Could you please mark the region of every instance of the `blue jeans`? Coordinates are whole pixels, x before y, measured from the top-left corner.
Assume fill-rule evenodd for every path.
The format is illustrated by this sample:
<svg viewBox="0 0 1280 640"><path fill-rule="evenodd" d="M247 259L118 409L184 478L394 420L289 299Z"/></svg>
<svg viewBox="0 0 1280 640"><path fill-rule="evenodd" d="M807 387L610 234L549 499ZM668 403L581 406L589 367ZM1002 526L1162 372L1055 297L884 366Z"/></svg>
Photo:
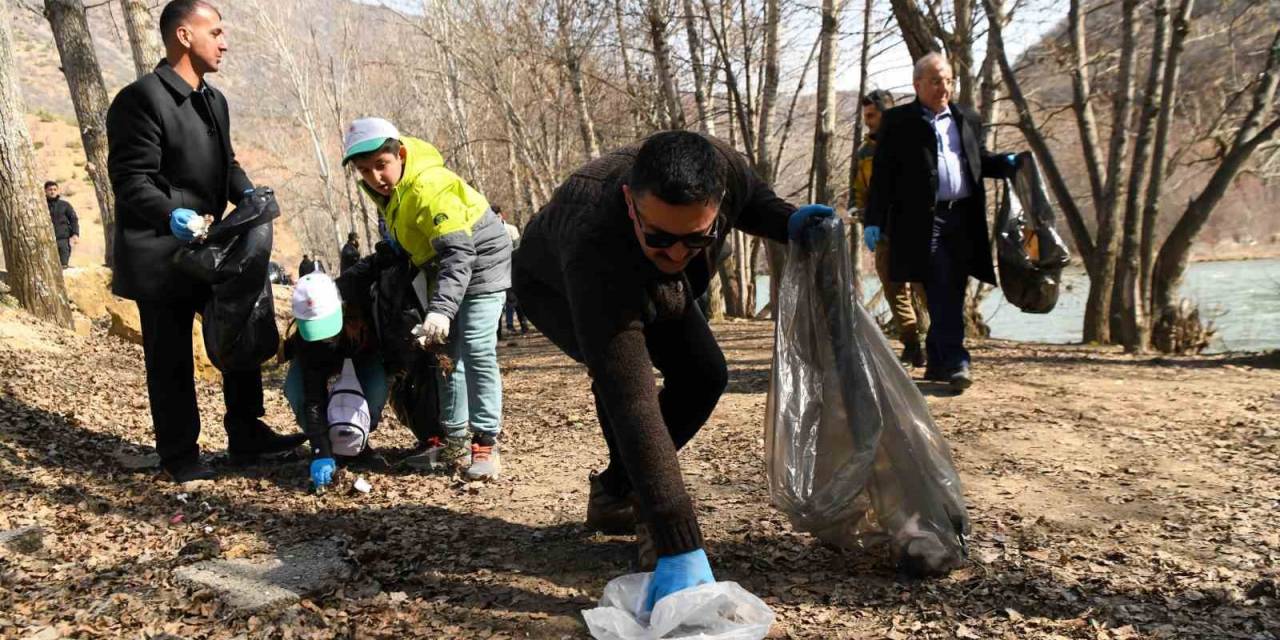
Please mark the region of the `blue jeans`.
<svg viewBox="0 0 1280 640"><path fill-rule="evenodd" d="M950 373L970 363L970 355L964 346L965 328L963 313L971 249L966 211L962 210L934 216L930 250L929 277L925 284L930 323L926 343L928 369L942 373Z"/></svg>
<svg viewBox="0 0 1280 640"><path fill-rule="evenodd" d="M370 410L370 431L376 428L388 396L388 385L385 371L380 357L376 355L367 355L353 359L356 376L361 386ZM300 426L304 424L304 418L302 414L304 401L304 392L302 370L291 362L284 383L284 394Z"/></svg>
<svg viewBox="0 0 1280 640"><path fill-rule="evenodd" d="M506 296L504 291L490 293L465 295L453 320L448 348L448 354L454 365L452 372L444 378L441 390L441 425L450 437L468 436L468 425L474 433L496 436L501 432L502 400L502 387L497 355L497 331Z"/></svg>

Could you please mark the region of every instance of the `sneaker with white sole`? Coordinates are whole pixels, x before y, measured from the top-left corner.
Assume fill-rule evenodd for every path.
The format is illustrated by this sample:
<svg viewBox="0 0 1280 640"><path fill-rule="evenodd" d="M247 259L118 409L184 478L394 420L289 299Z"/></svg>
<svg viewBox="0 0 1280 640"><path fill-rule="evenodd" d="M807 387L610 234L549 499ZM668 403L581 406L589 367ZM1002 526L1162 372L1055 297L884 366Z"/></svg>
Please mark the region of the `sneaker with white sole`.
<svg viewBox="0 0 1280 640"><path fill-rule="evenodd" d="M497 480L501 465L500 460L499 447L495 437L487 434L478 434L472 439L470 463L464 474L467 479L473 481L480 481Z"/></svg>
<svg viewBox="0 0 1280 640"><path fill-rule="evenodd" d="M405 460L405 464L413 469L435 473L451 473L454 469L469 467L471 463L470 437L466 436L442 438L434 437L430 438L425 449L409 456Z"/></svg>

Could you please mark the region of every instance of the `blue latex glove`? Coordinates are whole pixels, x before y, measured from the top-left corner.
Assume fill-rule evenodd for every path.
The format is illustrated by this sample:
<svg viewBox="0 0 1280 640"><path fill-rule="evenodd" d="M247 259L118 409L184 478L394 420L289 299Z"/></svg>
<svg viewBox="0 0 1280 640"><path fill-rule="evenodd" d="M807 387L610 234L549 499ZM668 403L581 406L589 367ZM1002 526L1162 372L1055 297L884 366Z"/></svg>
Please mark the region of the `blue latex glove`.
<svg viewBox="0 0 1280 640"><path fill-rule="evenodd" d="M864 228L864 243L867 247L869 251L874 252L876 247L880 240L881 236L881 230L879 226L871 225Z"/></svg>
<svg viewBox="0 0 1280 640"><path fill-rule="evenodd" d="M1007 154L1003 156L1006 163L1011 167L1016 167L1017 155L1015 154Z"/></svg>
<svg viewBox="0 0 1280 640"><path fill-rule="evenodd" d="M798 208L790 217L788 221L788 235L792 241L800 240L804 229L812 222L834 216L835 212L831 207L819 204L810 204Z"/></svg>
<svg viewBox="0 0 1280 640"><path fill-rule="evenodd" d="M190 221L197 216L196 212L192 210L184 208L179 208L172 211L170 215L170 229L174 236L185 242L189 242L194 240L194 234L187 226Z"/></svg>
<svg viewBox="0 0 1280 640"><path fill-rule="evenodd" d="M316 458L311 462L310 469L310 474L313 485L318 488L331 484L337 467L336 462L333 458Z"/></svg>
<svg viewBox="0 0 1280 640"><path fill-rule="evenodd" d="M254 193L255 189L254 188L250 188L243 191L237 203L238 204L248 197Z"/></svg>
<svg viewBox="0 0 1280 640"><path fill-rule="evenodd" d="M702 548L686 553L658 558L655 570L649 585L644 611L652 611L653 607L663 598L675 592L702 584L714 583L715 581L706 553Z"/></svg>

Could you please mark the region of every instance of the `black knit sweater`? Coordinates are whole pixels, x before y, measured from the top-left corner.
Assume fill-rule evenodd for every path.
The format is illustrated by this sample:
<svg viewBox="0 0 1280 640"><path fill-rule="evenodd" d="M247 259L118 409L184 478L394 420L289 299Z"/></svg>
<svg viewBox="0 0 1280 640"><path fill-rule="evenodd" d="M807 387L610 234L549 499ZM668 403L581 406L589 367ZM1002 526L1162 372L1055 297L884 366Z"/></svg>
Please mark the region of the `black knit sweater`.
<svg viewBox="0 0 1280 640"><path fill-rule="evenodd" d="M649 525L658 555L673 555L702 547L702 539L693 506L682 479L675 448L661 415L653 366L645 345L644 326L655 321L682 316L685 307L704 292L714 271L713 256L720 256L727 233L693 260L683 274L672 276L661 273L644 255L633 230L622 191L640 147L639 143L610 152L578 169L526 226L515 262L516 279L531 278L557 293L570 309L560 317L571 318L571 327L539 327L571 356L586 364L609 410L618 447L639 500L641 520ZM724 221L743 231L785 242L787 221L794 209L752 170L744 157L722 141L707 137L723 155L727 190L719 210Z"/></svg>

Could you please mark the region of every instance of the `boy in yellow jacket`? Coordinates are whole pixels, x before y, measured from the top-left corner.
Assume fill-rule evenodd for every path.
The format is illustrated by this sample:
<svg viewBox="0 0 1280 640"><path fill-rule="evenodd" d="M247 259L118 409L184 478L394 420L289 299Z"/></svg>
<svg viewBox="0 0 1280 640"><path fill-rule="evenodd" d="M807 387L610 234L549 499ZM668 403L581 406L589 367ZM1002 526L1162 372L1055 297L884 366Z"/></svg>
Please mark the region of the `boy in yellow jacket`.
<svg viewBox="0 0 1280 640"><path fill-rule="evenodd" d="M498 216L491 209L487 199L446 167L440 152L427 142L401 134L390 122L376 117L354 120L344 135L344 163L351 162L359 174L363 191L375 202L394 244L427 275L430 291L425 322L415 332L429 343L446 344L455 366L442 385L441 422L449 437L442 458L464 465L469 480L495 479L501 469L497 441L501 431L502 391L496 351L498 322L510 283L511 243Z"/></svg>

